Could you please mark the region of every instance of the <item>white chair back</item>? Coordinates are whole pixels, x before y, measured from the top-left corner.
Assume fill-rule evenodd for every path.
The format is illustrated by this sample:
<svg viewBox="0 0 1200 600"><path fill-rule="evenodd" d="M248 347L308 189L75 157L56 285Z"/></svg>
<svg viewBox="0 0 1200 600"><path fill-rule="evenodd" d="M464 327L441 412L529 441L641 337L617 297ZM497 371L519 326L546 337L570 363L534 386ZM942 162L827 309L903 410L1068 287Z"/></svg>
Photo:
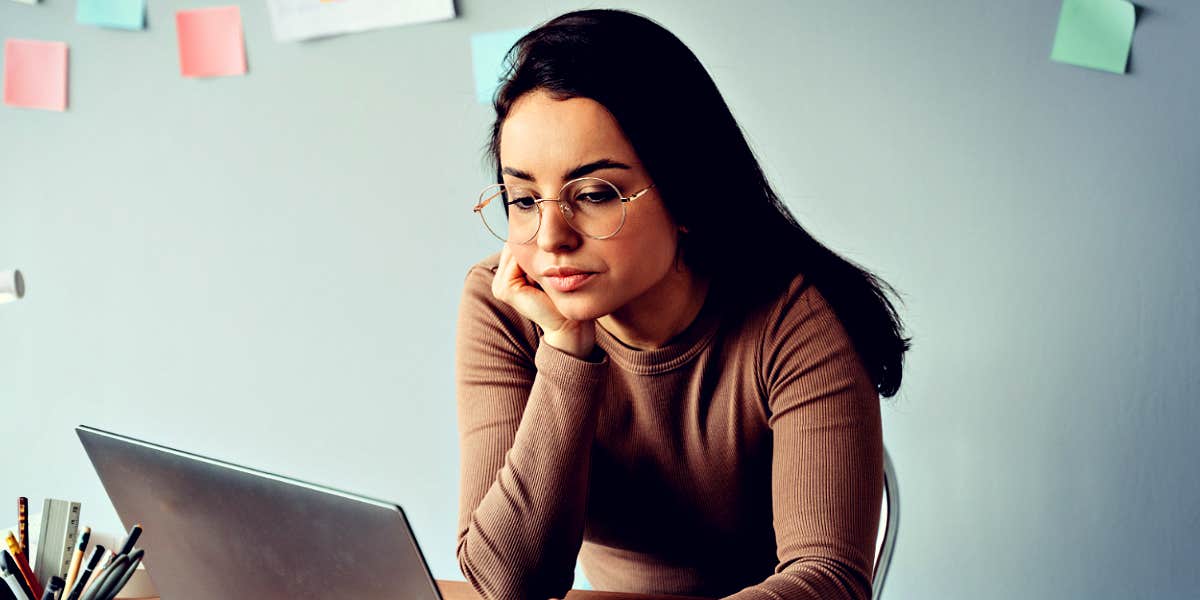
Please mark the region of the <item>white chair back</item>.
<svg viewBox="0 0 1200 600"><path fill-rule="evenodd" d="M894 466L885 447L884 452L884 492L881 508L879 529L877 536L875 560L872 589L872 600L880 600L892 556L898 531L899 521L899 491Z"/></svg>

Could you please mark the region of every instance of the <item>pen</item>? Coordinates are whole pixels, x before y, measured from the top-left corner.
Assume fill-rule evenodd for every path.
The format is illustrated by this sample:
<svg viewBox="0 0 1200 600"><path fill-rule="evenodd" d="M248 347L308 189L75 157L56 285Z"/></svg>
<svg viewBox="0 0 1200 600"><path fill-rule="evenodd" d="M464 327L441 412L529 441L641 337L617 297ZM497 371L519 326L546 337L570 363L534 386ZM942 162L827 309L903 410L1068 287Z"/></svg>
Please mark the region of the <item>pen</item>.
<svg viewBox="0 0 1200 600"><path fill-rule="evenodd" d="M97 600L113 600L120 591L124 588L126 584L133 575L142 561L144 554L144 550L138 549L129 555L129 561L125 568L124 574L113 587L111 594L106 598L100 598Z"/></svg>
<svg viewBox="0 0 1200 600"><path fill-rule="evenodd" d="M32 590L17 567L17 563L15 558L7 549L0 551L3 555L2 559L5 565L6 578L9 582L10 590L15 583L16 588L12 591L19 597L24 596L29 599L32 600L33 596Z"/></svg>
<svg viewBox="0 0 1200 600"><path fill-rule="evenodd" d="M16 582L15 578L8 576L6 570L3 575L0 575L0 599L7 600L29 600L24 596L24 592Z"/></svg>
<svg viewBox="0 0 1200 600"><path fill-rule="evenodd" d="M63 590L64 580L57 576L52 576L46 587L45 592L40 600L55 600L58 591Z"/></svg>
<svg viewBox="0 0 1200 600"><path fill-rule="evenodd" d="M91 532L90 527L85 527L80 535L77 547L73 554L72 560L66 577L64 590L70 590L74 583L79 572L90 537Z"/></svg>
<svg viewBox="0 0 1200 600"><path fill-rule="evenodd" d="M28 600L21 598L14 590L14 586L23 596L23 592L13 579L8 576L8 572L3 566L3 561L0 559L0 600Z"/></svg>
<svg viewBox="0 0 1200 600"><path fill-rule="evenodd" d="M43 590L41 585L29 565L27 560L21 555L16 539L10 530L6 536L6 543L8 547L8 551L16 568L20 575L19 579L24 579L26 586L29 590L29 595L31 599L40 597ZM9 570L13 570L11 564Z"/></svg>
<svg viewBox="0 0 1200 600"><path fill-rule="evenodd" d="M103 576L104 572L113 561L116 556L113 551L110 549L103 553L103 559L93 571L90 577L83 582L84 586L81 590L81 595L89 590Z"/></svg>
<svg viewBox="0 0 1200 600"><path fill-rule="evenodd" d="M105 552L105 548L101 545L97 544L93 549L89 557L83 572L76 581L65 600L77 600L81 594L86 583Z"/></svg>
<svg viewBox="0 0 1200 600"><path fill-rule="evenodd" d="M0 557L0 595L7 600L30 600L27 595L18 579L18 575L12 572L8 567L8 561L4 560Z"/></svg>
<svg viewBox="0 0 1200 600"><path fill-rule="evenodd" d="M142 532L142 528L140 524L135 524L131 529L117 552L118 555L127 555L132 551L136 543Z"/></svg>
<svg viewBox="0 0 1200 600"><path fill-rule="evenodd" d="M129 559L128 555L121 554L117 556L109 566L105 568L104 573L99 579L89 586L82 599L83 600L94 600L105 597L111 590L112 585L116 583L124 573L124 568L128 563Z"/></svg>
<svg viewBox="0 0 1200 600"><path fill-rule="evenodd" d="M18 498L18 529L19 543L21 547L21 552L27 562L29 558L29 538L28 515L28 498L22 496Z"/></svg>

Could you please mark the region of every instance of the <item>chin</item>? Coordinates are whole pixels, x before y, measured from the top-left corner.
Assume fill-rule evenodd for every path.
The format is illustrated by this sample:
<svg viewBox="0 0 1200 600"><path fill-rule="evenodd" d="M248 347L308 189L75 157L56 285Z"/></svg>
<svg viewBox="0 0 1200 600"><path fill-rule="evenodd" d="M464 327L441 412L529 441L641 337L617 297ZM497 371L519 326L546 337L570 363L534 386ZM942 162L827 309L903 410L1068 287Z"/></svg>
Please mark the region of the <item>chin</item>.
<svg viewBox="0 0 1200 600"><path fill-rule="evenodd" d="M608 314L608 311L604 311L598 303L590 299L578 296L573 294L571 297L561 297L553 299L556 308L565 318L575 321L582 321L595 319Z"/></svg>

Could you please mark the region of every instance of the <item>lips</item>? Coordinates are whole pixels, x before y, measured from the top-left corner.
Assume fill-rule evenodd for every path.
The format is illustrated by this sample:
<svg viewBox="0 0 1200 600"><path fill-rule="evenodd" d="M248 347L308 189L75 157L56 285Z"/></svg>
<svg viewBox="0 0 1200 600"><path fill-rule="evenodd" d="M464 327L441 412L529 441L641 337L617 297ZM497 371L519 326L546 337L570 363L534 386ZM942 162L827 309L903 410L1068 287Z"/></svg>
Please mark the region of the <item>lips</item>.
<svg viewBox="0 0 1200 600"><path fill-rule="evenodd" d="M552 266L545 269L541 274L545 277L567 277L575 275L593 273L579 268L568 266Z"/></svg>
<svg viewBox="0 0 1200 600"><path fill-rule="evenodd" d="M595 277L595 273L580 272L575 274L555 276L548 276L544 278L545 283L554 290L565 293L573 291L584 285Z"/></svg>

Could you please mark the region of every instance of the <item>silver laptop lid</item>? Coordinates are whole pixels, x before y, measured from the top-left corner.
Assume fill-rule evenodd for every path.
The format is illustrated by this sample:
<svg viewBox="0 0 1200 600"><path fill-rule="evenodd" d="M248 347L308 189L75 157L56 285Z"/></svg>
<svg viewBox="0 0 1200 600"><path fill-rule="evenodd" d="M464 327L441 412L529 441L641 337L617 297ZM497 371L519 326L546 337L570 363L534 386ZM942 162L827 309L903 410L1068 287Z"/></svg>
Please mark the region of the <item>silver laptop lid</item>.
<svg viewBox="0 0 1200 600"><path fill-rule="evenodd" d="M145 564L163 600L203 600L249 598L396 600L441 600L436 585L400 506L196 455L81 425L75 429L104 487L126 529L140 522L144 529L138 547L145 548Z"/></svg>

